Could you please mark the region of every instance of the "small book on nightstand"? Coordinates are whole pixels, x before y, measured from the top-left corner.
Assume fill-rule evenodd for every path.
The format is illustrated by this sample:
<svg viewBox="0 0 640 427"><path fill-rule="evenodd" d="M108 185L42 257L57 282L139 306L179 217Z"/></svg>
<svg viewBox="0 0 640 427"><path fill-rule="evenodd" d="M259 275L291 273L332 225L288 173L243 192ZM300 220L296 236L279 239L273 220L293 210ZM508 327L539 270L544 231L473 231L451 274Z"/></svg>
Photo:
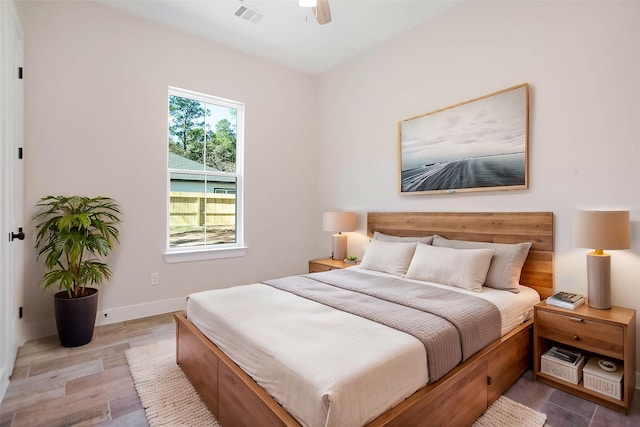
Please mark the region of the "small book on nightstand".
<svg viewBox="0 0 640 427"><path fill-rule="evenodd" d="M568 309L575 309L583 305L585 301L583 296L580 294L571 293L567 292L557 292L557 293L547 298L546 303L550 305Z"/></svg>
<svg viewBox="0 0 640 427"><path fill-rule="evenodd" d="M581 352L577 352L555 346L552 346L545 354L545 356L549 357L561 362L566 363L573 365L577 365L580 361L582 356Z"/></svg>

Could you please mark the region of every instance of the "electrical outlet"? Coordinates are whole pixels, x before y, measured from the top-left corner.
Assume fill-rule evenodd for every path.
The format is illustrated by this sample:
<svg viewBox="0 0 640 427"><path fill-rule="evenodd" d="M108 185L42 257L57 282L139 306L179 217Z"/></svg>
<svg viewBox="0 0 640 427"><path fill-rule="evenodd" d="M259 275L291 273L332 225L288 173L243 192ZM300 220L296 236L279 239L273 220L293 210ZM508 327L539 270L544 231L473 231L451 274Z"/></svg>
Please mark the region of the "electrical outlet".
<svg viewBox="0 0 640 427"><path fill-rule="evenodd" d="M157 286L160 284L159 273L151 273L151 285L153 286Z"/></svg>

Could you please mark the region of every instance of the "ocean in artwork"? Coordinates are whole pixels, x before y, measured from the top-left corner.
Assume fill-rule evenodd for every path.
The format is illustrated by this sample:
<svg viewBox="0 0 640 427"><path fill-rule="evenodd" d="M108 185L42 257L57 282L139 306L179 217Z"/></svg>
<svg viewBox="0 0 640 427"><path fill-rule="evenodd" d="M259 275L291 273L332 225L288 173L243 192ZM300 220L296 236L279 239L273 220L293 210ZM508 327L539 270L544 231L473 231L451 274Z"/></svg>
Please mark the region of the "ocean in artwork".
<svg viewBox="0 0 640 427"><path fill-rule="evenodd" d="M526 164L525 152L515 153L481 156L429 164L401 171L401 192L412 192L446 190L451 191L470 188L487 187L525 186Z"/></svg>

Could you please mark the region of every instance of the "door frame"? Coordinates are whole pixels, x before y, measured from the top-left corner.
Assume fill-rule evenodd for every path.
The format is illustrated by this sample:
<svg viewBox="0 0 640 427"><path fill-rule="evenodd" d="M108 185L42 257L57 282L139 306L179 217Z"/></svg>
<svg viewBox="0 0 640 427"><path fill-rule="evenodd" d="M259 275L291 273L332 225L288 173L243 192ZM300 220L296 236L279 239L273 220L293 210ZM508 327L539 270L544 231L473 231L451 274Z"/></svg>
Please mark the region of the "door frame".
<svg viewBox="0 0 640 427"><path fill-rule="evenodd" d="M23 227L23 214L24 182L22 161L18 159L18 147L23 147L24 132L23 125L23 103L24 96L22 80L19 76L18 67L22 67L23 59L23 36L14 1L0 1L0 88L0 258L0 400L4 396L12 372L19 343L18 331L19 312L23 275L23 260L24 242L19 240L10 241L11 232L17 232L17 227Z"/></svg>

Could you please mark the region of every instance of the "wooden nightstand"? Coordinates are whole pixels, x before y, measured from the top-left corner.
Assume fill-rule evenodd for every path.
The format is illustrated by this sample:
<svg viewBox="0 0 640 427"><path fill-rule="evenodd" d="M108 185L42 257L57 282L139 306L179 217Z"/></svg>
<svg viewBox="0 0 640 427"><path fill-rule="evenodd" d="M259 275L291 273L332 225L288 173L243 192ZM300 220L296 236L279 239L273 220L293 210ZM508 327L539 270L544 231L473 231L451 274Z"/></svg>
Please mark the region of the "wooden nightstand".
<svg viewBox="0 0 640 427"><path fill-rule="evenodd" d="M620 412L628 413L635 388L636 336L636 310L613 306L610 310L599 310L588 307L588 302L574 310L560 308L541 302L534 307L534 372L537 380ZM624 373L621 386L623 399L619 400L585 388L582 381L575 385L541 372L541 355L556 343L579 351L588 358L595 357L614 361Z"/></svg>
<svg viewBox="0 0 640 427"><path fill-rule="evenodd" d="M348 263L341 260L335 260L331 258L320 258L322 259L309 260L309 273L319 272L346 268L356 265L355 263Z"/></svg>

